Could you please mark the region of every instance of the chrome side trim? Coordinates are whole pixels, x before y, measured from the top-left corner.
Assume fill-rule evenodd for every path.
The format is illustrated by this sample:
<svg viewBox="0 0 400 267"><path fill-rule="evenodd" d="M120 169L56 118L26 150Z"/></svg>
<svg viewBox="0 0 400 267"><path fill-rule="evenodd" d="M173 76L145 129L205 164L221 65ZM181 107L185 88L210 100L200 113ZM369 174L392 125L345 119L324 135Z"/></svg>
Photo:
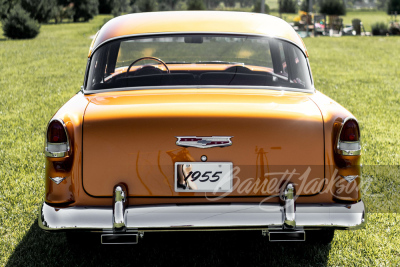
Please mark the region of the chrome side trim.
<svg viewBox="0 0 400 267"><path fill-rule="evenodd" d="M127 207L124 212L126 229L145 232L154 231L188 231L201 229L206 230L247 230L282 229L284 223L280 204L238 203L233 204L185 205L164 205ZM53 207L45 203L41 206L38 223L43 230L76 230L113 232L113 207L69 207L65 208ZM356 229L362 227L365 223L365 204L361 201L354 204L296 204L296 229Z"/></svg>
<svg viewBox="0 0 400 267"><path fill-rule="evenodd" d="M49 121L47 126L46 129L46 134L45 141L46 139L46 144L44 152L45 156L55 158L59 158L68 156L71 150L69 137L65 122L63 120L56 118L54 118ZM47 138L47 134L48 128L51 122L55 121L55 120L61 123L64 129L67 138L67 142L65 143L53 143L49 142ZM60 151L56 150L60 148Z"/></svg>
<svg viewBox="0 0 400 267"><path fill-rule="evenodd" d="M354 117L346 117L343 122L338 135L337 142L337 153L344 156L351 156L360 155L361 153L361 143L360 145L361 139L361 135L359 141L350 142L348 141L341 141L340 138L341 133L345 124L348 120L352 120L356 121L356 122L359 127L358 120Z"/></svg>
<svg viewBox="0 0 400 267"><path fill-rule="evenodd" d="M113 213L113 227L117 230L122 230L124 229L126 225L125 220L125 210L127 203L127 192L126 188L127 187L122 184L120 184L114 187L114 195L113 200L114 198Z"/></svg>
<svg viewBox="0 0 400 267"><path fill-rule="evenodd" d="M295 194L295 189L293 184L289 183L286 188L284 192L284 221L283 228L288 229L294 229L296 226L296 209L295 205L296 205L294 198Z"/></svg>

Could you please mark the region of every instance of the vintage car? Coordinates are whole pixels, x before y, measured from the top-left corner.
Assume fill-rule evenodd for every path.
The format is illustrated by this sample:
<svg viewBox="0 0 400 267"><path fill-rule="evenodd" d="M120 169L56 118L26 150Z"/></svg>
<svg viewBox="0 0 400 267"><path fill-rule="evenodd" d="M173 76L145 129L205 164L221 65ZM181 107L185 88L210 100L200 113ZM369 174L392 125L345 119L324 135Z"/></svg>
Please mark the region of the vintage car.
<svg viewBox="0 0 400 267"><path fill-rule="evenodd" d="M295 241L312 240L330 243L336 230L357 229L365 224L365 210L360 191L360 133L357 119L343 107L315 89L305 44L288 23L276 17L262 14L234 12L188 11L129 14L112 19L101 28L91 44L83 87L51 118L47 128L44 153L46 158L45 183L45 197L38 220L40 227L48 231L65 231L73 236L94 232L102 244L134 244L149 231L257 230L271 241Z"/></svg>

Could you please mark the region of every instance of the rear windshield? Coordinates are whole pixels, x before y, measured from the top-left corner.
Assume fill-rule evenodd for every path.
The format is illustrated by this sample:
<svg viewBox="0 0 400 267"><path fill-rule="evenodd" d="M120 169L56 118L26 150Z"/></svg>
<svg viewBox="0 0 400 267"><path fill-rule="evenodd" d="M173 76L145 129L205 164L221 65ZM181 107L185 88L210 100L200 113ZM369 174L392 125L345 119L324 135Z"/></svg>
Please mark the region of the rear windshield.
<svg viewBox="0 0 400 267"><path fill-rule="evenodd" d="M91 59L86 89L91 90L109 89L131 87L176 86L262 86L285 87L303 89L311 89L311 78L305 56L299 48L288 42L272 38L247 36L219 35L206 35L195 34L191 35L167 35L135 38L116 40L108 43L96 50Z"/></svg>

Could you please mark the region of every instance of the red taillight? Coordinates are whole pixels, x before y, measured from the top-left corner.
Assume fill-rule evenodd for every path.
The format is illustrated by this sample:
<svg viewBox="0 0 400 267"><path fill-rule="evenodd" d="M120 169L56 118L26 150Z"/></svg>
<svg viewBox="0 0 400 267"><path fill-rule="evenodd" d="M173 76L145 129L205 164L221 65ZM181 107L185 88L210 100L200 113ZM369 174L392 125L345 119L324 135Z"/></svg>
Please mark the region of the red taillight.
<svg viewBox="0 0 400 267"><path fill-rule="evenodd" d="M340 136L340 140L343 141L353 142L354 141L359 141L360 138L359 129L357 122L354 120L351 119L347 121L346 122L343 126Z"/></svg>
<svg viewBox="0 0 400 267"><path fill-rule="evenodd" d="M70 147L70 139L68 138L68 134L64 125L65 125L63 121L58 119L53 119L48 126L46 137L45 156L53 158L60 158L68 156L71 152Z"/></svg>
<svg viewBox="0 0 400 267"><path fill-rule="evenodd" d="M67 141L67 136L63 126L60 121L55 120L51 122L48 128L47 134L47 138L48 142L53 143L66 143Z"/></svg>
<svg viewBox="0 0 400 267"><path fill-rule="evenodd" d="M341 155L348 156L355 156L360 155L361 151L360 137L360 133L358 123L355 118L350 118L346 119L342 128L337 143L337 153Z"/></svg>

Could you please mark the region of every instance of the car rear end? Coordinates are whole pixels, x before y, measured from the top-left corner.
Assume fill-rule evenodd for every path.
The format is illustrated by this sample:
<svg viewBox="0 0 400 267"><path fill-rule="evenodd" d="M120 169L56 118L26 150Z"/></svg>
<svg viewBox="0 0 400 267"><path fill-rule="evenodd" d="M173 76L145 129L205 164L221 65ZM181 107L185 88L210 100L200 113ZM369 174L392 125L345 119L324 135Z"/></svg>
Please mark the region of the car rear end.
<svg viewBox="0 0 400 267"><path fill-rule="evenodd" d="M48 125L45 150L46 160L46 194L39 218L39 225L46 230L101 232L103 244L137 244L138 237L149 231L256 230L268 236L271 241L286 241L305 240L306 230L356 229L364 224L364 207L359 190L360 176L360 134L357 120L346 110L323 95L314 91L305 47L287 40L254 34L194 33L161 33L117 38L100 45L91 52L84 88L58 111Z"/></svg>

